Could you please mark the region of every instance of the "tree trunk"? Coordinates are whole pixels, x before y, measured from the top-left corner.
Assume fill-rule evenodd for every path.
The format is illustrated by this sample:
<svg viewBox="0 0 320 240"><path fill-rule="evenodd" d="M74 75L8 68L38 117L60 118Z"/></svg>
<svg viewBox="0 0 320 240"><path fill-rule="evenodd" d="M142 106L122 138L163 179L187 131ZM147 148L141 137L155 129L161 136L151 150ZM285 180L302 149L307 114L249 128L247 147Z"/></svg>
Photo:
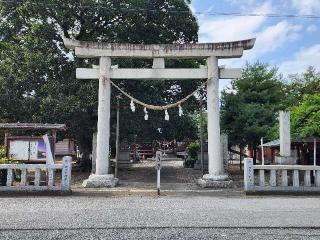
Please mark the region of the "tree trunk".
<svg viewBox="0 0 320 240"><path fill-rule="evenodd" d="M243 148L244 147L240 146L240 171L242 171L242 160L244 155L247 156L244 154L243 153Z"/></svg>
<svg viewBox="0 0 320 240"><path fill-rule="evenodd" d="M88 170L92 169L91 168L92 163L90 157L91 152L89 147L86 145L80 145L80 149L81 155L79 166L83 171Z"/></svg>
<svg viewBox="0 0 320 240"><path fill-rule="evenodd" d="M253 161L254 165L256 165L257 155L257 150L256 146L253 146Z"/></svg>

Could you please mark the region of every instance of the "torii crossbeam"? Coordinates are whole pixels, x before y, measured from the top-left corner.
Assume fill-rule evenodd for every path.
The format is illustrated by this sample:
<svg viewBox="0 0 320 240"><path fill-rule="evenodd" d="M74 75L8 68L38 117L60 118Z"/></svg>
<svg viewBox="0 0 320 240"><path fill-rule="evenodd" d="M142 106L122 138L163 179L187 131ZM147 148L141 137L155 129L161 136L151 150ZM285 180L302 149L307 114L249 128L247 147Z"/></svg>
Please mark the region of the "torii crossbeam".
<svg viewBox="0 0 320 240"><path fill-rule="evenodd" d="M79 79L99 79L98 125L97 139L96 170L95 174L90 175L89 179L85 180L83 184L86 187L112 187L116 185L118 181L109 171L109 158L110 116L110 100L111 92L110 79L150 79L148 80L166 79L170 80L175 79L208 79L207 90L208 134L208 164L209 174L204 175L202 179L199 183L204 187L223 186L228 182L228 177L224 171L223 160L221 155L220 138L219 99L219 78L226 79L238 78L241 77L241 69L227 69L218 67L218 59L229 58L238 58L242 56L244 50L251 49L254 45L256 39L251 39L231 42L213 43L183 44L131 44L109 43L88 42L64 39L64 43L67 48L75 50L75 56L83 58L99 58L99 67L90 69L82 68L77 68L76 77ZM112 58L153 58L153 68L145 69L111 68L111 62ZM176 59L206 59L207 64L198 68L165 69L165 58Z"/></svg>

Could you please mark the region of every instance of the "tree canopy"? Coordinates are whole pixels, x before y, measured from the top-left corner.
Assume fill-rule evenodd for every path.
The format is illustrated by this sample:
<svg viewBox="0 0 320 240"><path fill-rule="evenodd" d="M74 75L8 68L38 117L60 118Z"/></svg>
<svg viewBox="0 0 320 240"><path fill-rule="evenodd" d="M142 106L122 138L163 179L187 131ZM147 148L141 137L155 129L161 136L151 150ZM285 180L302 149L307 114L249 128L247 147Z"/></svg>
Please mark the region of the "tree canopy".
<svg viewBox="0 0 320 240"><path fill-rule="evenodd" d="M77 139L83 152L90 152L92 134L96 127L96 118L98 81L81 81L75 79L75 67L91 67L97 61L75 58L73 52L65 49L62 40L62 36L74 39L108 42L133 43L175 43L196 42L198 27L196 20L185 1L177 0L164 1L160 0L129 0L109 1L80 0L74 1L54 0L42 1L21 0L17 1L0 1L0 87L1 93L0 98L0 120L4 122L33 122L31 121L66 123L69 129L68 135ZM138 108L135 114L126 109L121 111L121 136L138 135L147 135L151 137L173 137L182 138L187 135L194 135L196 131L192 123L192 119L186 115L182 118L178 118L178 111L170 110L170 122L164 122L164 112L149 112L149 121L143 121L143 109ZM118 85L138 99L154 104L165 104L181 98L196 88L200 83L196 81L147 82L143 81L119 81ZM146 60L114 59L113 64L117 64L121 67L150 67L153 62ZM165 67L188 66L198 66L196 61L168 61ZM112 105L115 106L117 91L112 91ZM116 111L112 110L111 120L114 131L115 115ZM121 105L130 105L127 99L121 99ZM163 128L162 135L158 135L157 128ZM185 105L185 111L193 109Z"/></svg>
<svg viewBox="0 0 320 240"><path fill-rule="evenodd" d="M283 95L283 84L276 68L270 68L265 64L259 62L252 64L247 64L240 79L233 80L230 88L226 90L222 91L221 100L221 130L229 135L230 144L244 146L248 145L254 149L259 145L261 137L266 137L272 131L273 127L277 120L277 113L281 106Z"/></svg>
<svg viewBox="0 0 320 240"><path fill-rule="evenodd" d="M287 94L286 103L291 114L291 127L292 135L296 137L302 138L311 137L320 137L320 73L316 71L316 69L310 66L304 74L298 74L290 76L291 81L287 84L286 88Z"/></svg>
<svg viewBox="0 0 320 240"><path fill-rule="evenodd" d="M302 102L299 105L289 108L291 115L291 123L292 127L293 135L303 138L310 137L320 137L320 94L313 94L315 95L306 96Z"/></svg>
<svg viewBox="0 0 320 240"><path fill-rule="evenodd" d="M315 68L310 66L303 74L297 74L289 75L288 81L287 82L285 86L285 90L286 96L284 103L287 107L294 106L301 103L304 99L307 96L320 93L320 73L316 71L316 69Z"/></svg>

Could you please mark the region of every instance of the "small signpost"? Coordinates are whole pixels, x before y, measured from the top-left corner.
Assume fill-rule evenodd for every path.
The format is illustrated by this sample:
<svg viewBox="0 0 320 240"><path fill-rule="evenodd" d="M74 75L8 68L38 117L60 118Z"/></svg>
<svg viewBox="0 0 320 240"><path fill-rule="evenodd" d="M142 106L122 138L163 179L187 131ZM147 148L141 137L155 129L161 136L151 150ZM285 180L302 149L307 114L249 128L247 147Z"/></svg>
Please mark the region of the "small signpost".
<svg viewBox="0 0 320 240"><path fill-rule="evenodd" d="M159 196L160 194L160 171L162 167L161 161L162 157L162 153L159 149L156 153L156 161L155 168L157 171L157 192Z"/></svg>

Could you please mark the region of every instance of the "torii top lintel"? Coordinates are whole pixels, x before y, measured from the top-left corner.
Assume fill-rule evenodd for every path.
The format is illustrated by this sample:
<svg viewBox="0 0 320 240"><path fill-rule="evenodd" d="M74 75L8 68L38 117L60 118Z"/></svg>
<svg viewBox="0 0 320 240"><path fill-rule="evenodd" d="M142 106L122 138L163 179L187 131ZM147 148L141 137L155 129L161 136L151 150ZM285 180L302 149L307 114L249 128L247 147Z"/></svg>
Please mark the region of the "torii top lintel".
<svg viewBox="0 0 320 240"><path fill-rule="evenodd" d="M247 50L253 48L255 42L255 38L245 40L229 42L208 43L182 44L137 44L115 43L106 43L94 42L80 41L64 38L63 40L66 47L70 49L74 49L76 56L83 58L96 58L104 56L117 58L121 57L134 58L206 58L211 56L215 56L218 58L237 58L243 56L243 50Z"/></svg>

